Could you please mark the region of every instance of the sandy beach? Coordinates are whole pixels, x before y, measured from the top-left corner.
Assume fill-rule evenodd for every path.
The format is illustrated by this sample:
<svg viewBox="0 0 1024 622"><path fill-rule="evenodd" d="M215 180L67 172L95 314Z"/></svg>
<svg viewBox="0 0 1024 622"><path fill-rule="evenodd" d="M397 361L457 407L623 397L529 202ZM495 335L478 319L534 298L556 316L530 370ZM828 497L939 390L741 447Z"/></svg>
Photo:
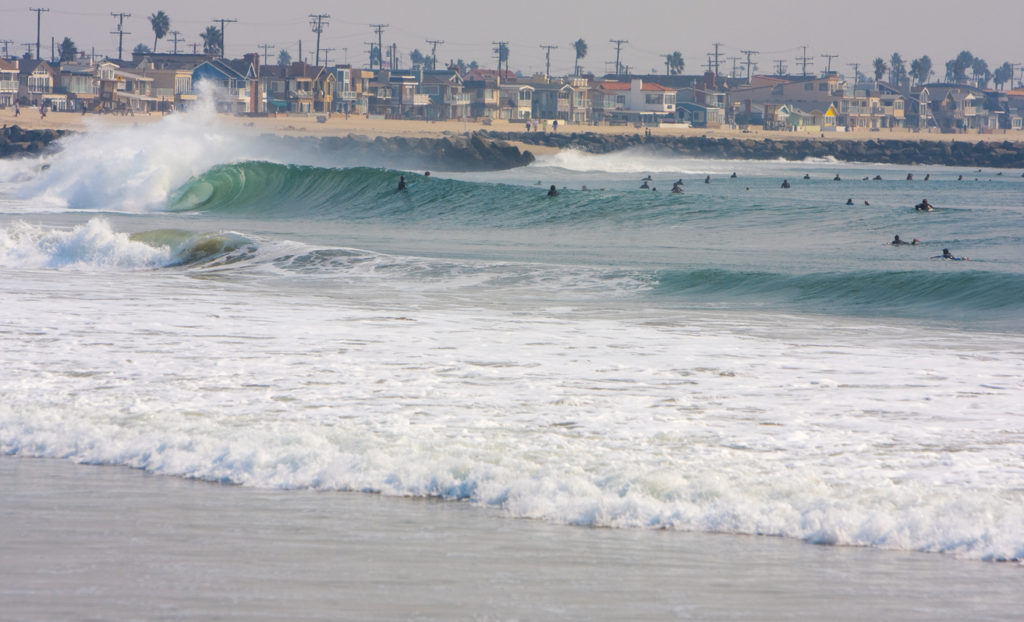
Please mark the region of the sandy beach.
<svg viewBox="0 0 1024 622"><path fill-rule="evenodd" d="M417 138L436 138L479 131L512 132L525 131L525 124L498 120L487 123L480 121L429 121L369 119L361 115L334 115L321 122L315 114L272 117L244 117L219 114L219 119L225 124L258 134L271 133L282 136L306 136L317 137L354 135ZM958 134L916 132L908 129L889 129L882 131L860 131L844 133L787 132L756 129L745 131L728 128L695 128L666 124L650 130L653 136L703 136L723 138L784 141L809 139L851 141L884 140L957 141L969 143L1015 141L1024 140L1024 132L1013 131L985 134L975 132ZM159 122L164 116L157 113L147 115L127 116L50 112L43 119L36 109L23 109L17 118L12 108L0 110L0 124L18 125L24 129L61 129L75 131L93 131ZM639 129L629 126L559 124L558 133L638 134ZM536 154L554 152L556 148L530 144L523 146ZM553 131L549 123L548 133Z"/></svg>

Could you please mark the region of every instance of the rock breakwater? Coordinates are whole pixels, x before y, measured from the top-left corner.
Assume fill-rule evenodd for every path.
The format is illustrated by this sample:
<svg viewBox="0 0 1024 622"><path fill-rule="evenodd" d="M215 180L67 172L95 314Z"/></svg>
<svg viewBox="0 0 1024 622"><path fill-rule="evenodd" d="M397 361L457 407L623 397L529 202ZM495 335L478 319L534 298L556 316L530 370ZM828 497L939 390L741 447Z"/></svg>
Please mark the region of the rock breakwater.
<svg viewBox="0 0 1024 622"><path fill-rule="evenodd" d="M799 161L809 158L833 158L837 160L897 164L910 164L1011 168L1024 168L1024 142L999 141L931 140L892 140L794 139L776 140L769 138L735 139L731 138L653 136L645 137L639 134L616 134L580 133L564 134L483 132L488 137L562 149L575 149L591 153L607 153L633 148L641 148L657 153L694 157L767 160L780 159Z"/></svg>

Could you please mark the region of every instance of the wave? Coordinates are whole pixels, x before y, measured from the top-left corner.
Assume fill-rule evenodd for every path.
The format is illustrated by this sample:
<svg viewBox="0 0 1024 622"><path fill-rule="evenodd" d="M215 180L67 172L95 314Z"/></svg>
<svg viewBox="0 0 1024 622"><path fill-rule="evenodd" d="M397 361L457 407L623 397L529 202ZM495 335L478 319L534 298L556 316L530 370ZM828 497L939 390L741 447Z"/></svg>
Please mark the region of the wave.
<svg viewBox="0 0 1024 622"><path fill-rule="evenodd" d="M212 265L217 262L236 261L251 255L255 248L255 243L243 235L231 232L197 233L179 230L155 230L132 234L114 231L108 221L102 218L93 218L85 224L68 229L46 228L19 222L0 230L0 266L25 269L113 270L118 271L147 270L188 265Z"/></svg>
<svg viewBox="0 0 1024 622"><path fill-rule="evenodd" d="M256 161L219 165L188 180L171 195L167 207L172 211L195 211L255 218L312 218L355 221L368 220L409 223L432 221L452 226L500 228L505 227L523 227L563 223L580 223L614 217L635 219L652 215L644 211L652 208L659 214L679 207L668 194L637 209L631 207L637 200L618 192L564 192L551 201L547 196L547 188L454 180L376 168L327 168ZM408 182L408 191L397 191L397 184L402 174Z"/></svg>
<svg viewBox="0 0 1024 622"><path fill-rule="evenodd" d="M701 302L744 301L757 305L790 307L796 310L854 315L896 314L961 320L973 317L989 319L1024 317L1024 275L984 271L933 272L929 271L863 271L850 273L832 272L800 274L786 274L748 271L698 270L694 271L665 271L658 275L654 295Z"/></svg>

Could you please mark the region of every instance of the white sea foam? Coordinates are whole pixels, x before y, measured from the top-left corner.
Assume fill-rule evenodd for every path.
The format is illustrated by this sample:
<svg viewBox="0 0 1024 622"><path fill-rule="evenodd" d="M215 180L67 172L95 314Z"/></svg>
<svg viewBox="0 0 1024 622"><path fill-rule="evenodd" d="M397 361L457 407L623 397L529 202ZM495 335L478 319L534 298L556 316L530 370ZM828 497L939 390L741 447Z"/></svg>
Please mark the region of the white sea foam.
<svg viewBox="0 0 1024 622"><path fill-rule="evenodd" d="M969 343L937 333L845 323L807 327L803 320L699 315L596 319L591 314L535 308L529 312L476 311L475 307L434 308L430 300L403 293L385 295L318 287L261 292L253 305L253 286L179 276L156 291L140 276L127 273L115 281L65 282L60 292L44 299L31 281L8 283L10 305L0 343L5 398L0 406L0 452L129 465L160 473L263 487L377 491L394 495L436 496L501 507L511 515L593 526L669 528L788 536L814 542L942 552L987 559L1024 557L1024 469L1020 463L1024 366L1015 337L974 335ZM166 302L187 292L187 306Z"/></svg>
<svg viewBox="0 0 1024 622"><path fill-rule="evenodd" d="M167 265L173 256L170 247L155 247L131 240L127 234L113 231L107 221L101 218L93 218L88 223L66 230L43 227L20 222L0 229L0 266L23 269L42 268L92 270L127 270L150 269Z"/></svg>
<svg viewBox="0 0 1024 622"><path fill-rule="evenodd" d="M47 168L19 189L19 196L40 203L73 209L124 212L140 212L163 208L167 195L190 177L202 173L217 164L248 159L252 154L251 140L227 124L218 122L213 109L213 92L205 87L196 106L188 112L171 114L158 122L135 126L109 127L95 121L92 130L61 139L62 150L46 159Z"/></svg>

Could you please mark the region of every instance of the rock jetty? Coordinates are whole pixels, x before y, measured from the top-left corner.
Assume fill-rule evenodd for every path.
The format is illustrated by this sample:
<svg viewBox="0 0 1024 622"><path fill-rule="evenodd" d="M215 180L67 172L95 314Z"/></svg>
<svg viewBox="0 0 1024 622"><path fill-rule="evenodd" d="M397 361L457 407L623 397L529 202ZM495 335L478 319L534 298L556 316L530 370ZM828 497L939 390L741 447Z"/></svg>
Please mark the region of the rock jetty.
<svg viewBox="0 0 1024 622"><path fill-rule="evenodd" d="M797 139L775 140L768 138L748 139L714 138L703 136L676 137L668 136L643 136L639 134L613 134L579 133L565 134L480 132L488 137L563 149L575 149L591 153L608 153L633 148L641 148L655 153L692 157L767 160L781 159L799 161L808 158L833 158L837 160L894 164L907 164L1010 168L1024 168L1024 142L945 140L889 140Z"/></svg>
<svg viewBox="0 0 1024 622"><path fill-rule="evenodd" d="M53 141L67 134L65 130L46 129L42 130L24 130L17 125L13 126L6 126L0 129L0 157L37 156L47 151Z"/></svg>

